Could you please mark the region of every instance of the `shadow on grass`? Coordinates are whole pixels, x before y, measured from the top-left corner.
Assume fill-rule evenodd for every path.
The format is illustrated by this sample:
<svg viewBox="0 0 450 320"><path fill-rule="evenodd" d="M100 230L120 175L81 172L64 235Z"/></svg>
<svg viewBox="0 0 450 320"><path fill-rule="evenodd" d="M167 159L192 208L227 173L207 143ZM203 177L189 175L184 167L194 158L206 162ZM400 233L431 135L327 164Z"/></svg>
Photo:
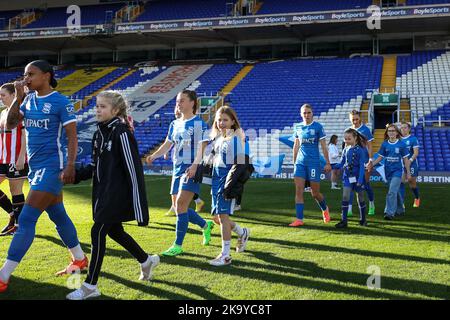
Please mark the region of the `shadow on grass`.
<svg viewBox="0 0 450 320"><path fill-rule="evenodd" d="M297 266L293 268L282 266L256 263L242 262L234 260L232 265L220 269L220 273L239 277L247 279L251 279L278 284L316 290L355 295L371 299L410 299L406 296L387 293L382 293L371 290L367 288L356 288L324 281L324 276L316 274L313 277L317 279L319 275L321 279L313 280L310 272L313 271L324 271L313 263L296 261ZM165 259L163 263L184 266L212 272L218 272L217 267L210 266L206 261L212 257L193 254L188 255L205 259L204 263L189 259L185 259L179 256L174 258ZM364 278L353 279L352 283L360 281L359 286L363 286L366 282L368 275L364 275ZM295 272L302 278L284 274L281 272ZM258 269L249 271L248 267ZM348 281L339 279L332 279L336 281ZM299 299L305 298L300 296Z"/></svg>
<svg viewBox="0 0 450 320"><path fill-rule="evenodd" d="M137 282L129 280L107 272L102 272L100 276L107 278L123 285L130 288L146 293L151 294L160 298L172 300L181 300L192 299L192 297L185 295L157 288L152 284L157 283L172 285L196 294L205 298L206 299L218 299L222 298L216 295L205 290L203 287L191 284L181 284L164 281L153 280L150 282Z"/></svg>
<svg viewBox="0 0 450 320"><path fill-rule="evenodd" d="M117 257L121 259L134 259L125 249L121 250L114 249L106 247L105 256L108 256ZM66 248L62 241L58 238L46 235L36 235L35 239L36 238L43 239L53 243L63 248ZM84 243L80 242L80 245L83 250L86 254L89 254L91 250L91 245L89 244ZM108 240L112 241L114 240L110 239Z"/></svg>
<svg viewBox="0 0 450 320"><path fill-rule="evenodd" d="M65 286L67 277L61 277L61 286L52 284L44 283L12 276L10 282L10 284L7 291L1 294L1 299L4 300L65 300L67 294L74 290ZM112 297L101 294L103 295L93 300L115 299Z"/></svg>
<svg viewBox="0 0 450 320"><path fill-rule="evenodd" d="M415 262L435 264L448 264L449 260L442 259L413 256L392 253L386 252L380 252L358 249L346 248L312 243L300 242L301 243L278 239L266 238L258 238L254 237L250 239L253 242L262 242L271 244L275 244L297 248L309 249L315 251L339 252L339 253L360 255L365 257L384 258L386 259L403 260L410 262L414 261Z"/></svg>
<svg viewBox="0 0 450 320"><path fill-rule="evenodd" d="M316 264L311 262L283 259L264 252L250 252L251 255L265 262L263 263L245 262L235 261L230 268L224 268L220 269L220 273L268 282L276 283L280 283L291 286L295 286L335 293L341 293L375 299L413 299L406 294L419 294L434 298L445 299L449 298L450 287L446 285L431 283L420 281L382 276L381 285L383 290L387 290L403 291L405 294L400 294L375 291L365 287L369 274L342 271L320 267ZM217 271L217 269L207 264L180 257L165 259L164 263L187 266L204 270ZM350 287L334 283L326 282L327 280L336 281L359 287ZM204 259L206 260L211 258L203 255L193 254L188 255ZM299 274L302 278L289 275L281 274L282 272ZM253 268L258 270L250 270L247 268Z"/></svg>
<svg viewBox="0 0 450 320"><path fill-rule="evenodd" d="M420 233L416 231L408 231L403 228L393 229L383 228L383 226L390 227L396 227L396 220L382 223L378 221L368 221L368 227L363 228L350 226L347 230L339 230L334 228L334 222L338 223L338 220L333 220L327 225L320 225L308 224L308 220L306 218L305 224L301 229L307 229L325 231L337 234L341 234L344 232L350 232L353 234L373 236L384 237L410 239L415 240L436 241L446 243L446 244L450 242L450 235L437 235L435 230L429 230L430 233ZM245 220L252 224L275 225L273 220L264 219L254 216L249 217L245 216L238 216L239 220ZM287 227L287 223L283 223L282 225ZM321 219L318 217L313 217L316 219Z"/></svg>

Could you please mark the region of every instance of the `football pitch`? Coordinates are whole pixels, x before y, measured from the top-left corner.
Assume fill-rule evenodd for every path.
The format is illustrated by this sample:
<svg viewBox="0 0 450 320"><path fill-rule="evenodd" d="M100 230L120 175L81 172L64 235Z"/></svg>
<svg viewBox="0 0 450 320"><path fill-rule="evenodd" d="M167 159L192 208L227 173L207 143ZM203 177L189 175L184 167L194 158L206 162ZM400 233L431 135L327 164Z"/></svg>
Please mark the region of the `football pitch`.
<svg viewBox="0 0 450 320"><path fill-rule="evenodd" d="M331 223L323 224L319 209L309 194L305 194L305 225L299 229L286 226L295 218L293 180L251 179L246 185L241 211L236 212L233 219L241 225L251 229L250 239L244 254L232 251L233 263L224 267L211 267L208 262L221 252L220 227L214 226L210 246L201 246L202 236L199 228L191 224L183 246L185 253L176 257L161 257L161 263L155 270L154 279L148 283L138 281L139 264L120 246L108 237L106 254L98 285L102 295L99 299L151 300L156 299L415 299L450 299L450 212L448 203L450 192L450 185L419 184L422 206L417 209L412 207L413 197L408 187L406 199L406 215L392 221L382 220L386 189L382 183L373 183L376 199L376 215L368 217L368 227L359 227L356 204L347 229L341 230L334 227L340 216L341 190L330 190L329 182L322 183L322 190L330 207ZM63 299L80 280L80 276L56 277L55 272L65 267L69 261L69 255L45 212L37 224L36 237L30 250L13 275L7 292L0 295L0 299ZM173 243L175 232L175 217L163 216L170 206L169 191L170 177L146 177L147 193L150 210L150 227L137 227L135 222L125 224L125 228L150 254L159 254ZM64 187L65 206L77 229L82 247L90 256L90 230L92 223L90 183ZM211 199L208 186L202 186L202 198L207 202L201 216L208 219ZM0 237L1 264L5 260L11 237ZM0 214L0 226L7 224L8 216L4 212ZM8 182L2 182L1 189L9 195ZM236 235L232 235L232 249L236 243Z"/></svg>

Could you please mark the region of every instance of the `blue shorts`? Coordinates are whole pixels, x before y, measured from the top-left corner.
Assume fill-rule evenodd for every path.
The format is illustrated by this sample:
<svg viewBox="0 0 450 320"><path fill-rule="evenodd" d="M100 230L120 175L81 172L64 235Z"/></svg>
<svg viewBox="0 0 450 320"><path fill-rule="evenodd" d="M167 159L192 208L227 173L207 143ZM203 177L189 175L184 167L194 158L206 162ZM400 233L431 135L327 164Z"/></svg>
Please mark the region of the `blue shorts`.
<svg viewBox="0 0 450 320"><path fill-rule="evenodd" d="M172 179L170 193L172 195L177 195L179 191L184 190L192 192L195 194L200 194L200 184L193 181L195 180L191 178L187 180L185 179L186 175L184 174L181 176L172 176Z"/></svg>
<svg viewBox="0 0 450 320"><path fill-rule="evenodd" d="M57 196L61 194L63 186L63 182L60 179L61 169L53 168L43 168L34 170L30 169L28 176L28 178L30 185L30 189L35 191L39 191L51 193Z"/></svg>
<svg viewBox="0 0 450 320"><path fill-rule="evenodd" d="M224 199L222 192L214 192L214 194L212 190L211 195L212 193L211 215L223 214L226 214L233 215L234 210L236 201L237 200L233 199L228 200Z"/></svg>
<svg viewBox="0 0 450 320"><path fill-rule="evenodd" d="M333 163L335 164L331 164L332 171L333 170L341 169L339 167L340 163Z"/></svg>
<svg viewBox="0 0 450 320"><path fill-rule="evenodd" d="M302 178L311 182L320 182L320 178L321 174L320 164L305 165L303 164L296 164L295 166L294 173L294 177L297 177Z"/></svg>
<svg viewBox="0 0 450 320"><path fill-rule="evenodd" d="M412 177L418 177L419 167L418 169L418 164L416 163L412 163L410 168L410 172ZM404 170L406 174L406 167Z"/></svg>

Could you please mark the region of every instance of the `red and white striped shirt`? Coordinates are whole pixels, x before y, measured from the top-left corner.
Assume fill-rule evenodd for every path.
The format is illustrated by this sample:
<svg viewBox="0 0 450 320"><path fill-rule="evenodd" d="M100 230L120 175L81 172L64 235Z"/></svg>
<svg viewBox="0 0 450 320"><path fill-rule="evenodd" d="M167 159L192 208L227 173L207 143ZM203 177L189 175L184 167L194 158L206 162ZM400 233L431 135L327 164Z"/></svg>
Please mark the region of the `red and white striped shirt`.
<svg viewBox="0 0 450 320"><path fill-rule="evenodd" d="M11 130L6 130L6 124L7 110L2 110L0 117L0 164L15 164L19 156L22 144L22 135L26 133L22 122L19 123L17 127ZM27 162L27 157L25 154L25 162Z"/></svg>

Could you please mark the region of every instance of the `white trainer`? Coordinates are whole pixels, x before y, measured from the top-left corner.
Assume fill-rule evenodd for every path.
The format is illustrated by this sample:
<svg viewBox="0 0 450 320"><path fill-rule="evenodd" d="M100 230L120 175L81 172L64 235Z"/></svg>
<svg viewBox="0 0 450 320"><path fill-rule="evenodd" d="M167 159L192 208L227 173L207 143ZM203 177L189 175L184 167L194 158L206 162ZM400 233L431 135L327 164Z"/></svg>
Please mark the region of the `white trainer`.
<svg viewBox="0 0 450 320"><path fill-rule="evenodd" d="M160 257L157 255L153 255L148 257L150 258L148 263L146 266L142 266L141 264L141 273L139 279L139 280L144 281L148 281L152 279L153 275L153 269L160 264Z"/></svg>
<svg viewBox="0 0 450 320"><path fill-rule="evenodd" d="M217 266L223 266L231 264L232 259L231 256L225 256L221 254L214 259L209 261L210 265Z"/></svg>
<svg viewBox="0 0 450 320"><path fill-rule="evenodd" d="M250 233L250 229L247 228L243 228L244 233L242 237L238 237L237 245L236 248L236 252L240 253L245 251L246 246L249 239Z"/></svg>
<svg viewBox="0 0 450 320"><path fill-rule="evenodd" d="M66 296L66 299L71 300L85 300L91 298L97 297L101 295L100 291L96 288L92 290L83 285L80 288L72 292Z"/></svg>

